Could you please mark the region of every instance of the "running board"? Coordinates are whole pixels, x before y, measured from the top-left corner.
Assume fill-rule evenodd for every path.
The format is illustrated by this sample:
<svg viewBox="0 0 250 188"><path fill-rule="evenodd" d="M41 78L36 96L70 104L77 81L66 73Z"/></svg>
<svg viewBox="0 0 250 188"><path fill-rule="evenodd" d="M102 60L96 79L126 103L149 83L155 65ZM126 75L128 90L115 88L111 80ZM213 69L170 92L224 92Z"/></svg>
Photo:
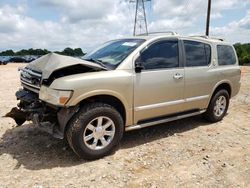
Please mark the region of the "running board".
<svg viewBox="0 0 250 188"><path fill-rule="evenodd" d="M203 113L207 110L202 110L198 111L186 114L178 115L158 120L145 123L134 125L129 126L125 128L125 131L130 131L139 129L152 126L159 124L165 123L181 119L189 117L198 115Z"/></svg>

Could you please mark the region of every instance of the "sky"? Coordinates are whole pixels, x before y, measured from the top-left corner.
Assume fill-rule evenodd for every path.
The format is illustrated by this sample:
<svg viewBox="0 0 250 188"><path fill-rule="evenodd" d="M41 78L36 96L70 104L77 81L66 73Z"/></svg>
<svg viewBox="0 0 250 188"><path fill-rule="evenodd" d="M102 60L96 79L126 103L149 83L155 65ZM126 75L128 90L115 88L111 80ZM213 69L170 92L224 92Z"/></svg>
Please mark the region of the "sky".
<svg viewBox="0 0 250 188"><path fill-rule="evenodd" d="M62 50L66 47L76 48L80 47L86 52L106 41L126 36L132 36L135 7L134 3L129 3L129 0L0 0L0 51L11 49L15 50L34 48L45 48L53 51L58 50ZM159 31L175 31L182 35L204 35L206 18L207 0L152 0L151 4L147 3L146 7L148 26L150 32ZM250 0L212 0L211 28L210 26L211 35L223 38L232 43L240 42L245 43L250 43Z"/></svg>

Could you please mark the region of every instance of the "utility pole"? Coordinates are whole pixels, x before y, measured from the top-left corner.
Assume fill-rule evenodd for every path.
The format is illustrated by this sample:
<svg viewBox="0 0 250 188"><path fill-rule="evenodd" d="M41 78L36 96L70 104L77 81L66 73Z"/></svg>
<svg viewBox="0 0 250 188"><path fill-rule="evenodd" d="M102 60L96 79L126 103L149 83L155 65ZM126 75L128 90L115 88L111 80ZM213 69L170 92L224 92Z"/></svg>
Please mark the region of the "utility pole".
<svg viewBox="0 0 250 188"><path fill-rule="evenodd" d="M211 0L208 0L208 5L207 14L206 29L206 36L209 36L209 30L210 24L210 20L211 6Z"/></svg>
<svg viewBox="0 0 250 188"><path fill-rule="evenodd" d="M134 27L133 34L134 36L138 34L148 34L148 30L147 23L145 7L145 2L149 2L152 0L130 0L130 2L135 3L136 3L136 7L134 23Z"/></svg>

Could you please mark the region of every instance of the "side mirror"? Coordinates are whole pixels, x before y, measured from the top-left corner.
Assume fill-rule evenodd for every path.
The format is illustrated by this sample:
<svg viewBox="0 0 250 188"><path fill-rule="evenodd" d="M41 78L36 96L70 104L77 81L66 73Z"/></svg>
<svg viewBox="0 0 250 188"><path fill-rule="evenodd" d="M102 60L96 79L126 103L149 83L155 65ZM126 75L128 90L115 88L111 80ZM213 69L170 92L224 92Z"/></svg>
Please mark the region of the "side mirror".
<svg viewBox="0 0 250 188"><path fill-rule="evenodd" d="M140 73L144 68L141 61L141 58L140 57L136 59L135 64L135 71L136 73Z"/></svg>

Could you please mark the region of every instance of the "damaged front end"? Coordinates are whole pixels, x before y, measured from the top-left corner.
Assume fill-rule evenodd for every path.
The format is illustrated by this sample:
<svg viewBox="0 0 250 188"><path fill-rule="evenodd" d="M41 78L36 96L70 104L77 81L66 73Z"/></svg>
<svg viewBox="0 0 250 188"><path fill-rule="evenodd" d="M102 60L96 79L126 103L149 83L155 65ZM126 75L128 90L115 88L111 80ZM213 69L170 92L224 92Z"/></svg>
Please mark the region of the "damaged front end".
<svg viewBox="0 0 250 188"><path fill-rule="evenodd" d="M60 129L60 127L58 121L57 114L60 113L60 108L52 106L48 106L45 102L39 100L38 95L39 94L34 93L34 92L23 89L16 92L17 101L18 100L20 100L18 107L13 108L10 112L5 115L5 117L10 117L14 119L18 126L20 126L26 121L32 121L34 124L36 126L44 131L49 133L53 135L54 137L62 139L63 137L63 133Z"/></svg>
<svg viewBox="0 0 250 188"><path fill-rule="evenodd" d="M20 101L17 106L13 108L10 112L5 115L5 117L10 117L14 119L18 126L22 125L26 121L31 121L39 128L53 135L54 137L62 139L64 138L64 131L68 122L75 113L79 110L79 106L74 106L70 107L65 105L74 91L57 90L49 87L53 81L61 77L88 72L102 71L104 69L100 66L79 59L58 55L53 53L44 56L34 61L21 70L20 77L21 84L23 88L16 92L16 98Z"/></svg>

